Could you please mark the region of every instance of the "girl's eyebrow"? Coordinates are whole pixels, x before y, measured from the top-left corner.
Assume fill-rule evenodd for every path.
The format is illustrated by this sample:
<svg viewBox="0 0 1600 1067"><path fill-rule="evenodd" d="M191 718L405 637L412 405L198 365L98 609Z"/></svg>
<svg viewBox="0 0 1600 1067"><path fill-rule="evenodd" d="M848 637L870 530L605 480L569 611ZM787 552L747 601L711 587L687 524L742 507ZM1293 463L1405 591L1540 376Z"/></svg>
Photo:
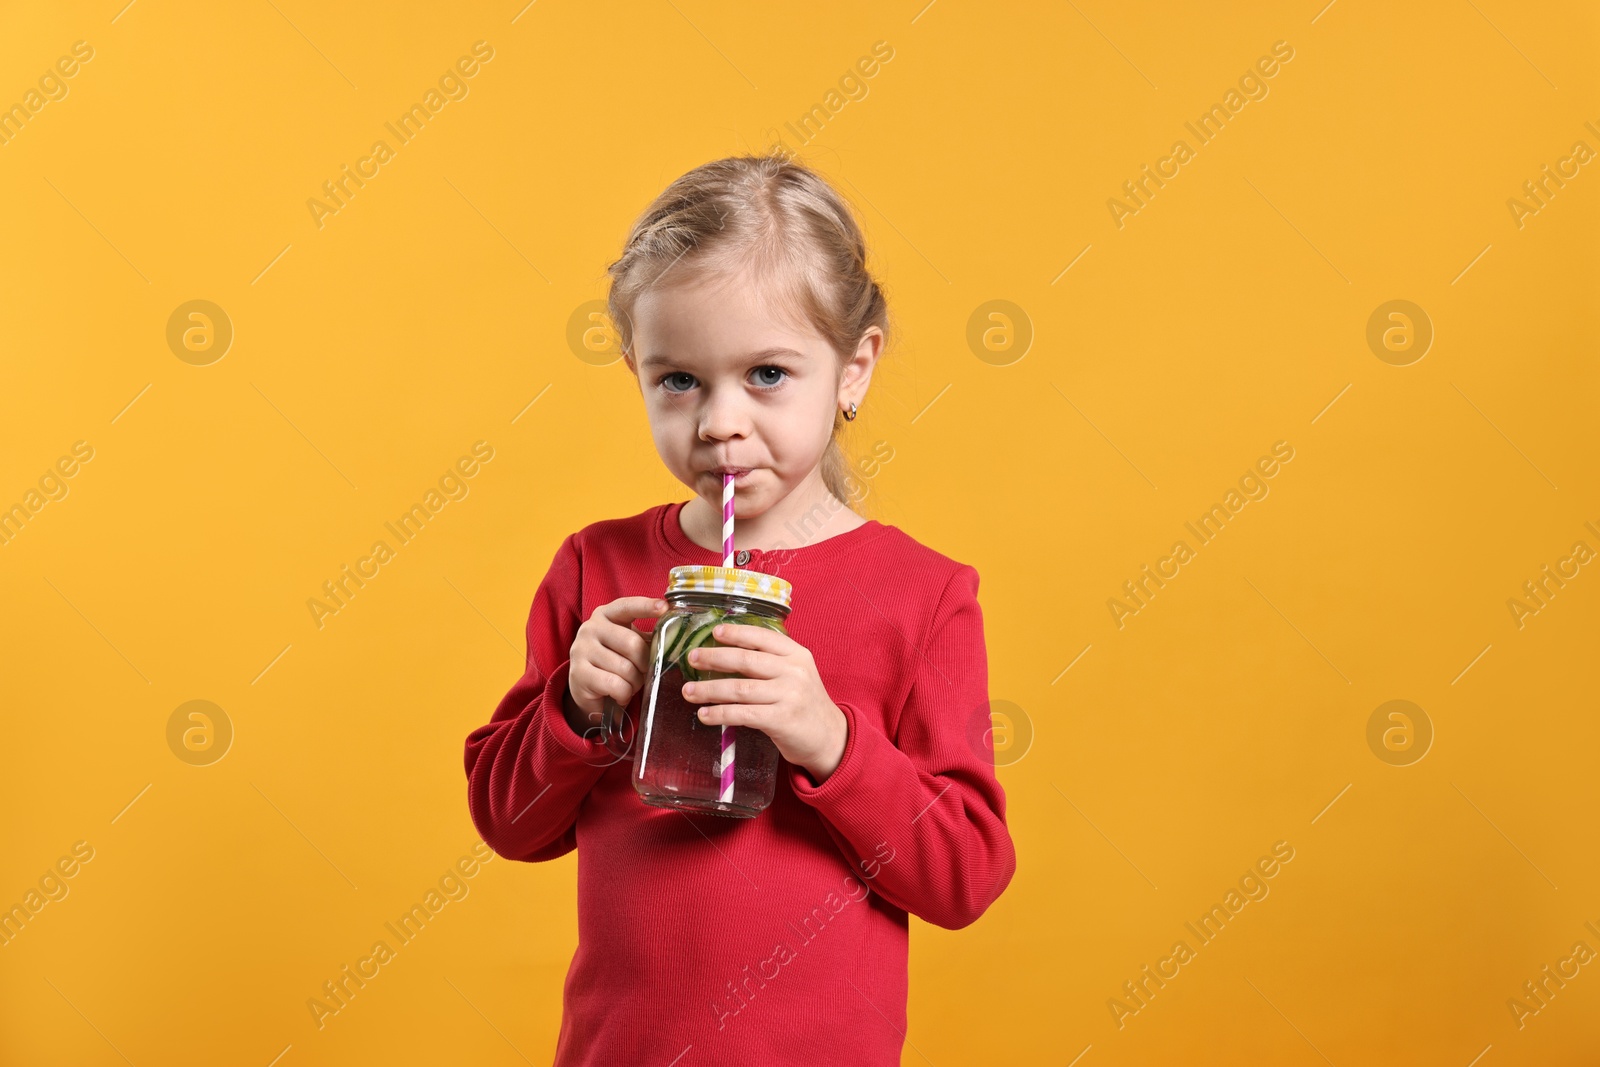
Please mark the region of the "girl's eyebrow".
<svg viewBox="0 0 1600 1067"><path fill-rule="evenodd" d="M746 362L755 363L778 357L785 357L801 360L806 358L803 353L787 347L773 347L747 354ZM641 361L640 368L644 370L660 366L671 366L676 362L671 356L657 354L648 356Z"/></svg>
<svg viewBox="0 0 1600 1067"><path fill-rule="evenodd" d="M752 362L777 357L787 357L802 360L806 358L803 353L786 347L773 347L749 354L746 358Z"/></svg>

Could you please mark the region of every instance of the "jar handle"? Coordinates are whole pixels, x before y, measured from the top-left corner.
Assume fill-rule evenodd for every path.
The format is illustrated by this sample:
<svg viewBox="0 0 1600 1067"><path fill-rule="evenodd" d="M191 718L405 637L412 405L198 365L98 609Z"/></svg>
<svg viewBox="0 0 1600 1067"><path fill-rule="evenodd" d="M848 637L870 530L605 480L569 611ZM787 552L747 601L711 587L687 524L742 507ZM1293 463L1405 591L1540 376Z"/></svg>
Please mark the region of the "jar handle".
<svg viewBox="0 0 1600 1067"><path fill-rule="evenodd" d="M627 756L631 749L631 738L627 729L628 719L627 710L607 695L603 700L597 740L613 755L619 758Z"/></svg>

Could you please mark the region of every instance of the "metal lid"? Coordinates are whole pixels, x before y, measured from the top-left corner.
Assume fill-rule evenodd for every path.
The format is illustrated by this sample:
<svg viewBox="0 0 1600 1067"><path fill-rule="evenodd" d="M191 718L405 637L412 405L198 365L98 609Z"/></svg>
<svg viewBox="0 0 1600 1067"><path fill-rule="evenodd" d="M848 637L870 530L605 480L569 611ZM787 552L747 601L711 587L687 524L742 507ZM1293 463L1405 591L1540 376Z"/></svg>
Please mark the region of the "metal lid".
<svg viewBox="0 0 1600 1067"><path fill-rule="evenodd" d="M695 565L671 567L666 595L688 592L728 594L760 600L777 605L787 611L791 608L792 584L784 579L757 571L730 567Z"/></svg>

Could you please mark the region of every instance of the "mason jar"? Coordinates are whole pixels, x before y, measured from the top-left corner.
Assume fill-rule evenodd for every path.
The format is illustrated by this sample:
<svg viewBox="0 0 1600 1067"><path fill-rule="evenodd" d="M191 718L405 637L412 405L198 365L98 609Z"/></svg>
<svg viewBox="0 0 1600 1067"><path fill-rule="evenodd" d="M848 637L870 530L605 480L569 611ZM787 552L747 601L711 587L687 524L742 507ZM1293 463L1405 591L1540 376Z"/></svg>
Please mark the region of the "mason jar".
<svg viewBox="0 0 1600 1067"><path fill-rule="evenodd" d="M672 567L665 596L669 609L657 620L649 650L649 669L641 694L638 724L631 730L632 784L644 803L735 817L755 817L771 803L775 792L779 753L768 735L752 727L701 723L697 713L704 705L686 701L681 692L685 682L739 676L694 668L686 658L692 649L721 647L711 633L718 624L757 625L785 633L784 622L791 609L791 583L757 571L715 566ZM601 735L614 730L609 713Z"/></svg>

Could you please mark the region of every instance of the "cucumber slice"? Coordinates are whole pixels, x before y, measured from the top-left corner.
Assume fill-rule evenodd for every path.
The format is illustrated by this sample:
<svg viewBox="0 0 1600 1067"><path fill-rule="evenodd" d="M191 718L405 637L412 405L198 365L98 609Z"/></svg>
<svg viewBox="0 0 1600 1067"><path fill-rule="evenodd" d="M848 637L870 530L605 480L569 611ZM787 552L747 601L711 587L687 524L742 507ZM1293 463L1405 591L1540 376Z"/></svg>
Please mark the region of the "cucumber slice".
<svg viewBox="0 0 1600 1067"><path fill-rule="evenodd" d="M712 620L697 629L689 636L678 662L681 672L687 681L705 681L704 675L689 662L688 654L696 648L706 645L717 648L717 644L712 637L714 626L722 620Z"/></svg>
<svg viewBox="0 0 1600 1067"><path fill-rule="evenodd" d="M702 627L716 621L709 612L697 612L689 615L680 615L676 617L677 625L667 647L665 659L666 665L670 666L678 660L686 649L687 639Z"/></svg>
<svg viewBox="0 0 1600 1067"><path fill-rule="evenodd" d="M752 613L732 617L727 620L728 622L749 625L755 625L778 631L783 631L783 624L781 620L766 616Z"/></svg>
<svg viewBox="0 0 1600 1067"><path fill-rule="evenodd" d="M668 655L667 664L676 664L686 681L698 681L738 676L732 673L699 670L688 661L688 653L700 647L723 647L713 636L714 627L719 623L756 625L782 632L780 620L753 614L728 615L716 608L705 613L691 617L685 627L683 640L675 642Z"/></svg>
<svg viewBox="0 0 1600 1067"><path fill-rule="evenodd" d="M686 680L694 681L703 680L701 674L688 661L688 654L692 649L707 643L716 644L710 639L713 628L723 621L726 613L720 609L711 608L688 617L683 639L675 648L673 661L679 668Z"/></svg>
<svg viewBox="0 0 1600 1067"><path fill-rule="evenodd" d="M670 616L658 626L651 648L652 660L659 653L662 657L662 662L669 665L672 661L672 651L675 645L679 643L684 632L685 617L681 616Z"/></svg>
<svg viewBox="0 0 1600 1067"><path fill-rule="evenodd" d="M670 666L681 652L682 641L692 629L690 616L677 615L670 618L662 637L661 647L664 651L663 661L664 665Z"/></svg>

